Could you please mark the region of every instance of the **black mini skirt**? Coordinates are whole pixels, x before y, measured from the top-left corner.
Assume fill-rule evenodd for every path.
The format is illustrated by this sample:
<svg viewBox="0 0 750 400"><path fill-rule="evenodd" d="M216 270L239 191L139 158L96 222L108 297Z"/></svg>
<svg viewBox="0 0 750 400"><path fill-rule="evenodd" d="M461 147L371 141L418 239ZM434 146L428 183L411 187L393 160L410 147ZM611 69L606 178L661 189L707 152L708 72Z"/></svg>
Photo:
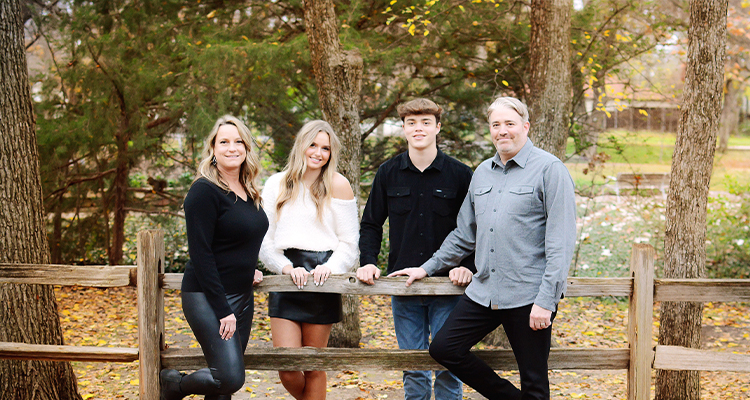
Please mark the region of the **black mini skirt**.
<svg viewBox="0 0 750 400"><path fill-rule="evenodd" d="M269 317L281 318L299 322L317 324L330 324L340 322L343 316L341 295L336 293L308 293L286 292L270 292L269 297ZM307 271L311 271L318 265L325 263L334 251L311 251L295 249L285 249L284 254L292 263L293 267L304 267ZM308 277L308 284L311 284L312 277Z"/></svg>

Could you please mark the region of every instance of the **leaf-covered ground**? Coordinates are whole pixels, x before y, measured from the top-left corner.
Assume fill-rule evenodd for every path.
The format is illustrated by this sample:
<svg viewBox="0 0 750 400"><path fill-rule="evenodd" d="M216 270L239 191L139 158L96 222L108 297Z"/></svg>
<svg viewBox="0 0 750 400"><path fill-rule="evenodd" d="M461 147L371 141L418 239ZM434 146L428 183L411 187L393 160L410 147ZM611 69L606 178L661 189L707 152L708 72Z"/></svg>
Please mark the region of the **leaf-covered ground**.
<svg viewBox="0 0 750 400"><path fill-rule="evenodd" d="M103 289L58 287L56 293L58 298L66 344L81 345L137 347L136 290L132 288ZM554 327L554 336L561 347L583 347L626 348L627 305L623 300L575 298L563 300ZM707 349L750 354L750 305L734 303L707 303L704 313L703 346ZM85 399L138 399L138 363L76 363L72 364L78 378L80 392ZM550 371L552 399L622 399L626 397L626 371ZM339 371L328 374L330 399L393 399L404 398L400 371ZM362 348L397 348L390 311L390 302L388 296L362 296L361 303ZM703 399L750 399L750 373L715 372L702 374ZM193 347L197 345L182 315L178 291L168 291L165 300L167 342L170 346ZM280 384L276 373L271 371L247 371L246 385L233 398L291 399ZM266 294L256 294L256 306L250 346L261 347L270 346L270 326L268 320ZM483 398L468 387L464 389L465 399L479 399ZM511 371L501 373L518 385L517 372ZM658 304L654 316L654 336L658 325Z"/></svg>

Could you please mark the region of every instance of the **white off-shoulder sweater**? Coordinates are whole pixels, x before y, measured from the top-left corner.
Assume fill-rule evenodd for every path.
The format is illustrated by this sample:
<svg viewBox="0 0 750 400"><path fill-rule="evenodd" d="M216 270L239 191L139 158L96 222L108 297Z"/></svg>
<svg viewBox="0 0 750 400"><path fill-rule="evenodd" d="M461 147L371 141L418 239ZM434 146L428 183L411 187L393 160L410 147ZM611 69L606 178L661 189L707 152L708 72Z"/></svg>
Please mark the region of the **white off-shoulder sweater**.
<svg viewBox="0 0 750 400"><path fill-rule="evenodd" d="M281 182L286 172L281 172L268 177L262 193L263 206L269 221L269 228L262 242L259 258L270 271L281 274L284 266L291 264L290 260L284 256L283 251L290 248L313 251L323 251L334 250L331 256L325 264L333 274L341 274L349 271L357 259L359 234L358 213L355 199L347 200L332 198L322 215L322 220L318 219L315 204L307 187L300 191L298 198L284 205L277 220L276 205Z"/></svg>

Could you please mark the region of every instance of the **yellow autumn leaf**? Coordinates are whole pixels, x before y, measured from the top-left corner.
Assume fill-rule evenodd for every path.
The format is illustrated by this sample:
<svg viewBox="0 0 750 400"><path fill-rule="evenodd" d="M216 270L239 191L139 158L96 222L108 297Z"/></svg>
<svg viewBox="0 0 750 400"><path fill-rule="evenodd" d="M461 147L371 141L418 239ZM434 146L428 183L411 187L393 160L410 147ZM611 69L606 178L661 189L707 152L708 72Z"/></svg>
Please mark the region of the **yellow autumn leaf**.
<svg viewBox="0 0 750 400"><path fill-rule="evenodd" d="M411 24L408 29L408 32L413 36L414 36L416 28L415 25Z"/></svg>
<svg viewBox="0 0 750 400"><path fill-rule="evenodd" d="M509 86L508 82L504 80L502 80L502 84L506 86Z"/></svg>
<svg viewBox="0 0 750 400"><path fill-rule="evenodd" d="M429 33L429 30L425 30L423 34L423 36L425 36L429 35L430 31Z"/></svg>
<svg viewBox="0 0 750 400"><path fill-rule="evenodd" d="M209 19L210 19L214 18L216 14L216 10L214 10L210 12L206 17Z"/></svg>
<svg viewBox="0 0 750 400"><path fill-rule="evenodd" d="M648 116L648 114L645 110L641 109L640 108L639 113L645 116Z"/></svg>
<svg viewBox="0 0 750 400"><path fill-rule="evenodd" d="M130 381L130 385L134 386L138 386L139 384L139 379L135 379Z"/></svg>

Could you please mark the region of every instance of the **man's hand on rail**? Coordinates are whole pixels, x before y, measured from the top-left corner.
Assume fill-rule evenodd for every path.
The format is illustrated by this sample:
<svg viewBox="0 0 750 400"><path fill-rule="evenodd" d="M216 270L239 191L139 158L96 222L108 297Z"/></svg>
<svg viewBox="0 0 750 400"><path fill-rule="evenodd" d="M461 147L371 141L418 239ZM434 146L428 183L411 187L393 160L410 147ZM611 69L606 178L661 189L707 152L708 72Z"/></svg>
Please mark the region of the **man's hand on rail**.
<svg viewBox="0 0 750 400"><path fill-rule="evenodd" d="M220 320L220 329L219 333L223 340L227 340L231 339L236 331L236 318L234 314L231 314L221 319Z"/></svg>
<svg viewBox="0 0 750 400"><path fill-rule="evenodd" d="M473 274L468 268L461 266L454 268L449 271L449 277L452 283L457 286L466 286L470 284L472 280Z"/></svg>
<svg viewBox="0 0 750 400"><path fill-rule="evenodd" d="M373 285L375 280L379 279L381 272L379 268L373 264L368 264L357 269L356 274L357 279L366 284Z"/></svg>
<svg viewBox="0 0 750 400"><path fill-rule="evenodd" d="M257 269L256 268L254 276L253 285L255 285L263 281L263 272Z"/></svg>
<svg viewBox="0 0 750 400"><path fill-rule="evenodd" d="M403 276L408 276L406 283L407 287L411 285L415 280L419 280L427 276L427 272L421 267L417 267L415 268L406 268L392 273L388 275L388 277Z"/></svg>

